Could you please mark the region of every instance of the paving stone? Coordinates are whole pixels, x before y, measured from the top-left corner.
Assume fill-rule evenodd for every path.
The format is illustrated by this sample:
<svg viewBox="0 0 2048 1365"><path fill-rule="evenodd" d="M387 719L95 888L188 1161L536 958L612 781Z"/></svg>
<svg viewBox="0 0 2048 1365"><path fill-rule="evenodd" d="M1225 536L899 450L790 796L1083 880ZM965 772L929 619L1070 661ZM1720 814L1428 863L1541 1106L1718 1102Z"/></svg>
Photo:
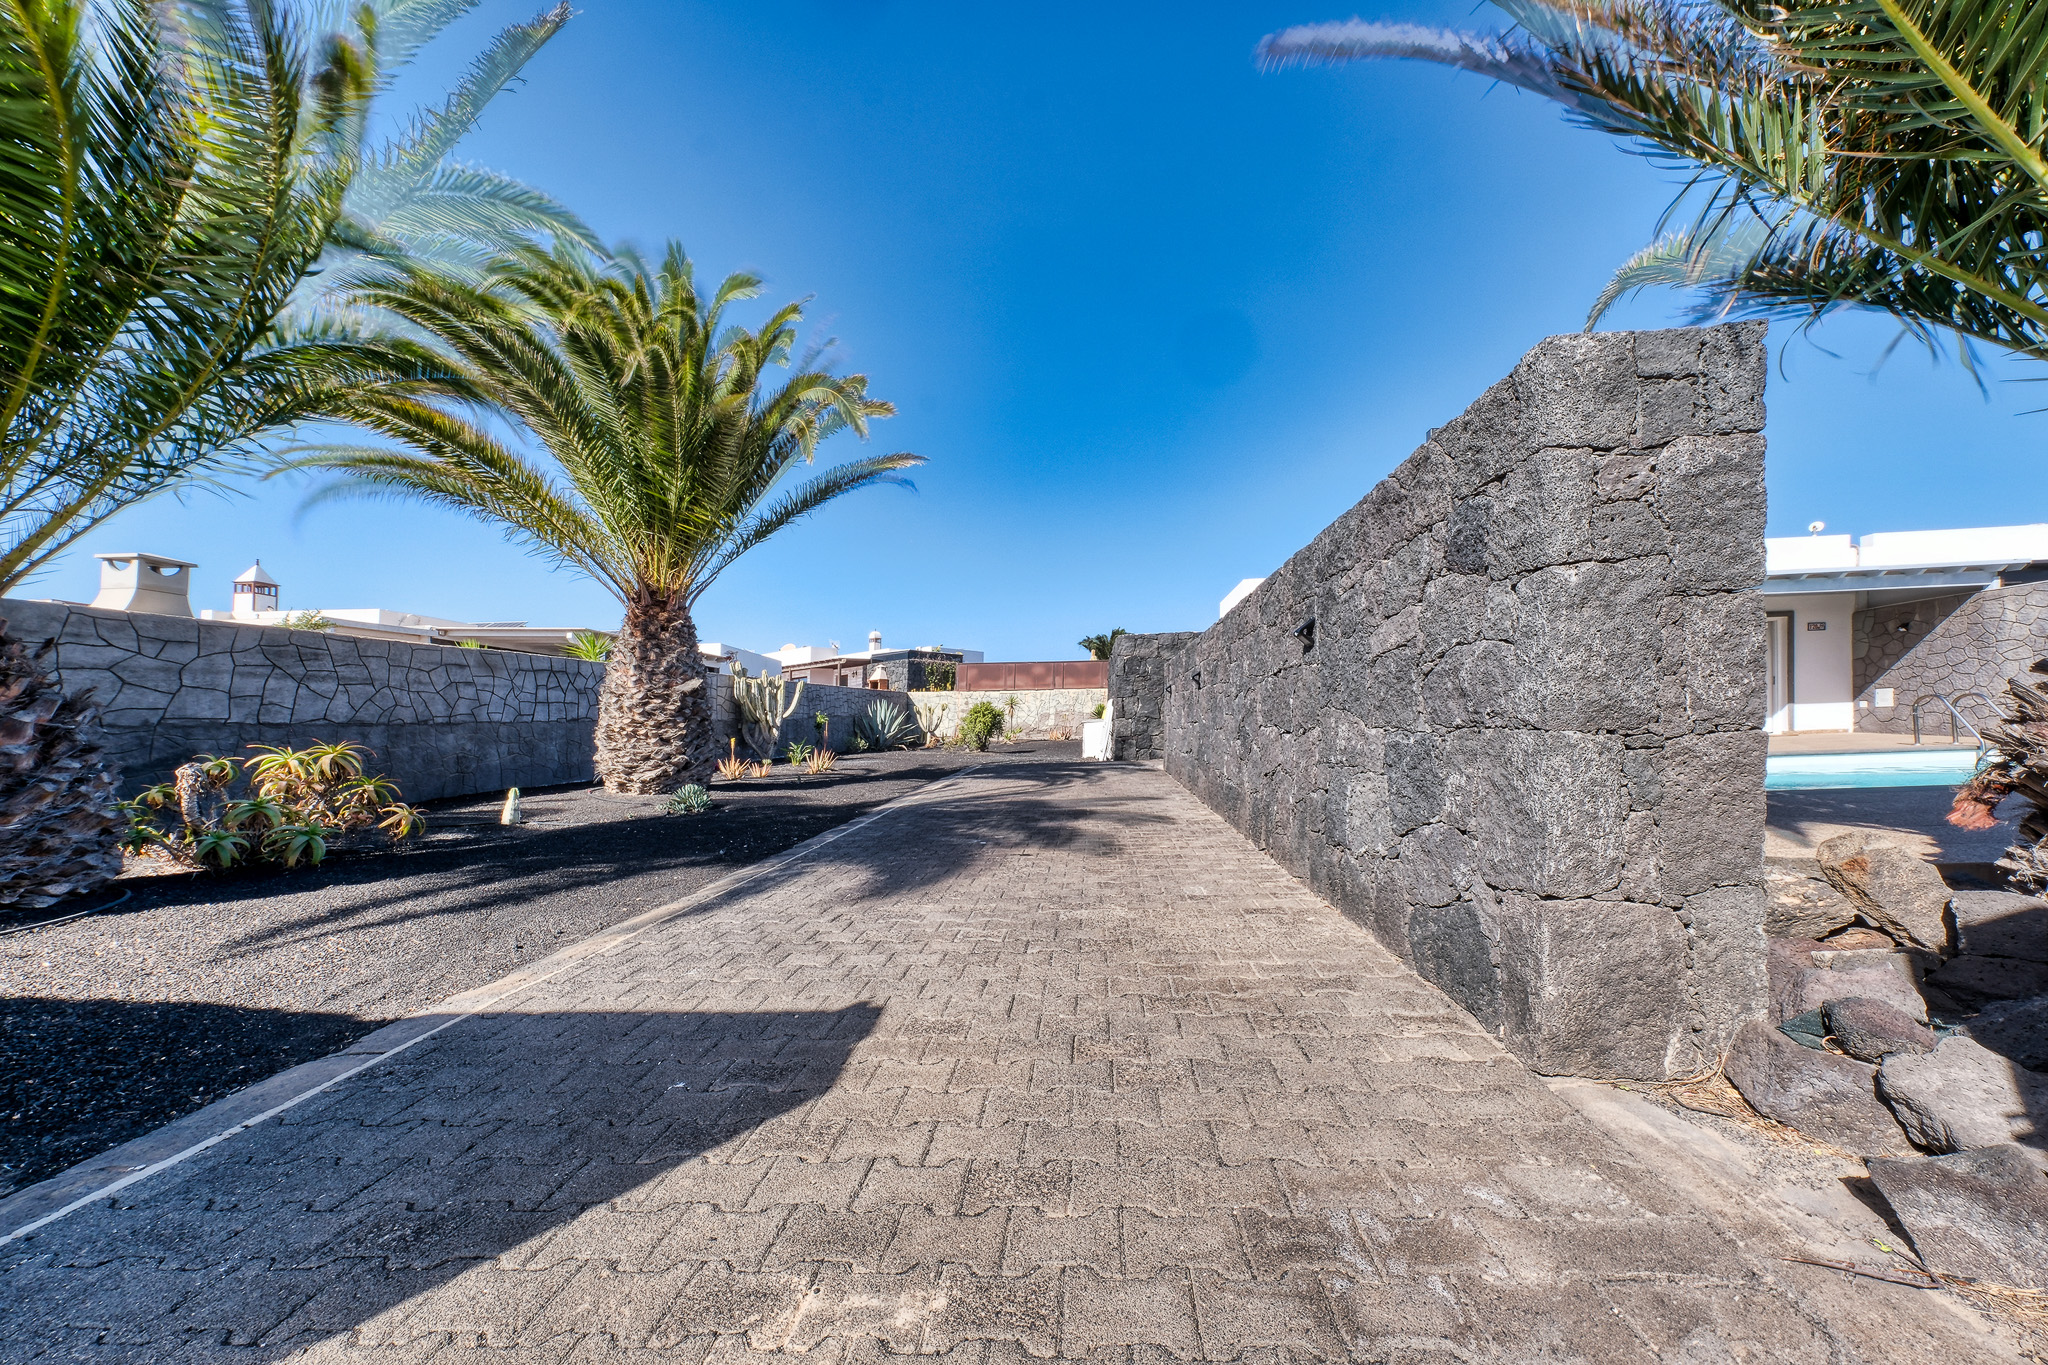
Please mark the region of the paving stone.
<svg viewBox="0 0 2048 1365"><path fill-rule="evenodd" d="M822 1365L883 1365L910 1354L975 1365L1084 1358L1099 1365L1477 1359L1802 1358L1817 1328L1767 1255L1750 1253L1566 1106L1465 1013L1155 771L1134 766L997 770L837 839L798 872L751 887L587 960L267 1124L29 1235L0 1264L0 1358L218 1362L262 1357L634 1361L736 1365L772 1351ZM680 1073L713 1087L669 1090Z"/></svg>

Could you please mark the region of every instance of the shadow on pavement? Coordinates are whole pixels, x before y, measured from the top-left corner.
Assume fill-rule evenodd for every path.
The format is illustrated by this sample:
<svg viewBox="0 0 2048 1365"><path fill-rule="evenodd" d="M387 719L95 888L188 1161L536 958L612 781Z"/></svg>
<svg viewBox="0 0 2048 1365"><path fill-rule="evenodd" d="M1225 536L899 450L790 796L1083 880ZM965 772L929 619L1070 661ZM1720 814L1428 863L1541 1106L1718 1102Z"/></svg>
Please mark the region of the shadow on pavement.
<svg viewBox="0 0 2048 1365"><path fill-rule="evenodd" d="M212 1003L0 997L0 1194L34 1183L312 1056L337 1051L377 1027L379 1022L345 1014L246 1008Z"/></svg>
<svg viewBox="0 0 2048 1365"><path fill-rule="evenodd" d="M0 1358L28 1345L94 1340L94 1359L278 1359L325 1338L363 1328L365 1343L468 1328L517 1330L529 1290L538 1309L584 1256L650 1269L702 1260L705 1232L690 1221L743 1210L756 1185L772 1179L777 1153L834 1142L838 1131L778 1128L768 1149L748 1150L749 1136L830 1088L880 1015L877 1005L771 1013L572 1012L481 1016L175 1168L4 1248L0 1279ZM491 1263L539 1273L496 1276Z"/></svg>

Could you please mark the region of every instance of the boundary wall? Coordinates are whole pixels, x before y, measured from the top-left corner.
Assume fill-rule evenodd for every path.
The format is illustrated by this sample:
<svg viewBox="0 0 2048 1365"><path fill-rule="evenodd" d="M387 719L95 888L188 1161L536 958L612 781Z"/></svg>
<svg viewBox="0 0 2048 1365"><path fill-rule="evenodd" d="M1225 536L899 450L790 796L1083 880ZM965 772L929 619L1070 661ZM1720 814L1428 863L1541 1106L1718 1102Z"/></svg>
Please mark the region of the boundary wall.
<svg viewBox="0 0 2048 1365"><path fill-rule="evenodd" d="M1121 757L1142 755L1154 706L1167 771L1350 917L1357 919L1542 1073L1660 1079L1712 1066L1739 1024L1762 1013L1765 998L1762 871L1765 679L1763 326L1551 337L1213 627L1190 640L1124 637L1111 668Z"/></svg>
<svg viewBox="0 0 2048 1365"><path fill-rule="evenodd" d="M103 743L121 771L124 796L165 779L197 752L245 756L249 744L291 745L349 739L375 751L375 770L394 778L408 801L593 780L592 741L603 665L578 659L365 639L344 635L5 598L0 609L13 635L32 644L54 637L56 673L66 693L91 688L103 712Z"/></svg>
<svg viewBox="0 0 2048 1365"><path fill-rule="evenodd" d="M2029 667L2048 652L2048 582L2023 582L1931 599L1861 608L1854 615L1855 688L1857 692L1854 726L1859 731L1910 734L1912 700L1928 693L1955 694L1976 689L2002 704L2009 678L2036 679ZM1932 703L1922 711L1923 734L1945 740L1950 725L1947 711ZM1982 728L1990 716L1980 702L1963 703L1963 714ZM1892 688L1894 706L1877 707L1875 688Z"/></svg>

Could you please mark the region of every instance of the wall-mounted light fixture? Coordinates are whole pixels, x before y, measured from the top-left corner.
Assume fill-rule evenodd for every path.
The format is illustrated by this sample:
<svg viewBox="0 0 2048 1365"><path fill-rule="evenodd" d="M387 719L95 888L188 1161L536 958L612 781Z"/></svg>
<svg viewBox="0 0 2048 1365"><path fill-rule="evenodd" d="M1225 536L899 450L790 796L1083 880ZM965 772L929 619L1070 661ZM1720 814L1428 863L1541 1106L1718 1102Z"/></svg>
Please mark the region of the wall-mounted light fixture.
<svg viewBox="0 0 2048 1365"><path fill-rule="evenodd" d="M1293 632L1294 636L1301 641L1304 653L1312 651L1315 644L1315 634L1316 624L1315 619L1311 617L1298 626Z"/></svg>

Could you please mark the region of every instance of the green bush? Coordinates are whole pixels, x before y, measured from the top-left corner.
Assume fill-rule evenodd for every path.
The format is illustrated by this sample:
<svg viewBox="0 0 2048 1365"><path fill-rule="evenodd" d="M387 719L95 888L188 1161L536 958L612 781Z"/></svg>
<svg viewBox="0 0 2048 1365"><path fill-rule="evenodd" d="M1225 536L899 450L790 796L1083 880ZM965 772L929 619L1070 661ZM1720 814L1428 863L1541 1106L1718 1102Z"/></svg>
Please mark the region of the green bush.
<svg viewBox="0 0 2048 1365"><path fill-rule="evenodd" d="M989 702L981 701L969 708L961 720L957 733L960 742L969 748L979 751L985 751L992 739L1002 734L1005 719L1002 710Z"/></svg>
<svg viewBox="0 0 2048 1365"><path fill-rule="evenodd" d="M1093 719L1101 720L1104 716L1106 711L1106 704L1102 703L1098 703L1093 706L1091 713Z"/></svg>
<svg viewBox="0 0 2048 1365"><path fill-rule="evenodd" d="M663 808L665 813L683 815L703 813L712 807L712 798L707 789L700 784L689 784L680 788L668 798Z"/></svg>

